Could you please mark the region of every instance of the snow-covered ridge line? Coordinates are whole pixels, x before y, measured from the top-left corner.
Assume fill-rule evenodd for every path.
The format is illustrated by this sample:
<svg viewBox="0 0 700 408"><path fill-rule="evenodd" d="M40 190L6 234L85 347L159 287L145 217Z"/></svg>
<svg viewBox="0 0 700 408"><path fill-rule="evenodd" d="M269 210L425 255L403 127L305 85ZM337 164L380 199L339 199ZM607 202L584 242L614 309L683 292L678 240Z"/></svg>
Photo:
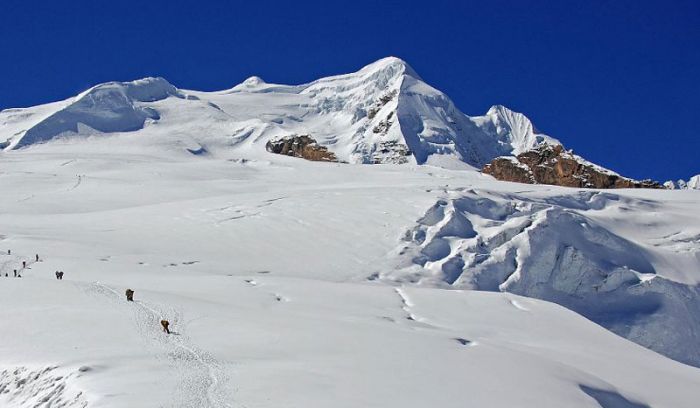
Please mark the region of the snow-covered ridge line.
<svg viewBox="0 0 700 408"><path fill-rule="evenodd" d="M483 116L470 117L461 112L445 94L425 83L407 63L398 58L388 57L370 64L353 73L322 78L303 85L268 84L259 77L251 77L229 90L213 92L181 91L162 78L150 78L129 82L111 82L95 86L75 97L57 104L0 112L0 149L14 150L52 141L125 133L136 133L165 144L176 142L209 146L210 151L228 151L245 146L249 156L262 155L269 140L294 134L307 134L343 161L353 163L426 163L432 155L478 167L498 156L520 153L542 142L557 142L553 138L539 133L527 117L499 105L494 106ZM233 135L236 143L231 143L232 129L249 128L248 136Z"/></svg>
<svg viewBox="0 0 700 408"><path fill-rule="evenodd" d="M11 150L49 141L64 136L136 131L142 129L147 120L156 120L160 118L158 111L142 104L157 101L173 96L180 98L184 97L175 87L162 78L145 78L130 82L109 82L95 86L73 98L67 104L18 135L16 134L6 140L6 149Z"/></svg>

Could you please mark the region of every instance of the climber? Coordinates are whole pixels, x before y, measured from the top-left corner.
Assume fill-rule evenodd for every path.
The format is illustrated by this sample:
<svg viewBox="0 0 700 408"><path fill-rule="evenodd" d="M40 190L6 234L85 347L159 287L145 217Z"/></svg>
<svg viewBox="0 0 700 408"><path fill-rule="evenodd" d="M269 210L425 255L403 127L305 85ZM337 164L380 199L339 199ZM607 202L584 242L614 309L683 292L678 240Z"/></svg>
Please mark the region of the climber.
<svg viewBox="0 0 700 408"><path fill-rule="evenodd" d="M130 289L127 289L125 293L126 295L127 301L133 301L133 299L134 291Z"/></svg>
<svg viewBox="0 0 700 408"><path fill-rule="evenodd" d="M161 324L163 328L163 331L167 333L168 334L170 334L169 325L169 321L167 320L161 320Z"/></svg>

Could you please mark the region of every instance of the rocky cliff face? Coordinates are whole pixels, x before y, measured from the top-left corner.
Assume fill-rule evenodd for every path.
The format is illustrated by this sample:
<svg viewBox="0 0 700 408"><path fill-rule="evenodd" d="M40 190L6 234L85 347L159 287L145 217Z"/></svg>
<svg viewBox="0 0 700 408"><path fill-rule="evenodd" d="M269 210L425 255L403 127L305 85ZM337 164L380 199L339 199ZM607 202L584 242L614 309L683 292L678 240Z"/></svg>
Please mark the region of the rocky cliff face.
<svg viewBox="0 0 700 408"><path fill-rule="evenodd" d="M308 135L293 135L284 138L268 141L266 147L268 152L296 157L303 158L312 161L320 161L337 162L336 156L325 147L318 145L316 141Z"/></svg>
<svg viewBox="0 0 700 408"><path fill-rule="evenodd" d="M544 184L583 188L663 188L659 183L651 180L638 181L621 176L611 171L591 163L567 150L561 145L541 144L535 148L522 153L514 157L508 156L499 157L493 160L482 169L483 173L491 175L500 180L533 184Z"/></svg>

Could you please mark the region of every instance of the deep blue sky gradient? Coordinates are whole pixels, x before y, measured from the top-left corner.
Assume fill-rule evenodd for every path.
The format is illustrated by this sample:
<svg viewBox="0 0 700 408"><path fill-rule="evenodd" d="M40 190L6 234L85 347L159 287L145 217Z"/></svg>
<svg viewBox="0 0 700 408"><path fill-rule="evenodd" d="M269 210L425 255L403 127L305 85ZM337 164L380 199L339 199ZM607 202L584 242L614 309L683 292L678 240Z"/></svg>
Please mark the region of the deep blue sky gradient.
<svg viewBox="0 0 700 408"><path fill-rule="evenodd" d="M675 179L700 173L700 100L700 1L513 1L491 0L487 2L331 1L246 2L204 1L30 1L2 0L0 12L0 109L29 106L70 97L97 83L113 80L130 80L146 76L162 76L181 89L214 90L229 88L254 74L270 82L295 84L334 74L351 72L377 59L391 55L403 58L430 84L448 94L465 114L483 114L492 104L503 104L528 115L539 129L562 140L564 144L590 160L635 178Z"/></svg>

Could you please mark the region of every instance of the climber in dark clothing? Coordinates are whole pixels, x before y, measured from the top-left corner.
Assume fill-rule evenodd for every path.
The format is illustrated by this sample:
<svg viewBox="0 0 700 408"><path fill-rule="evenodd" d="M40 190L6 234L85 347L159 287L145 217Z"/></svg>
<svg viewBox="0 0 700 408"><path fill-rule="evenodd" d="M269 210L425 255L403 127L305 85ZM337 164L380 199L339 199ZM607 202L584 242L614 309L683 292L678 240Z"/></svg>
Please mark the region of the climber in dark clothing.
<svg viewBox="0 0 700 408"><path fill-rule="evenodd" d="M14 269L14 277L17 277L18 273L17 275L17 271L18 270Z"/></svg>
<svg viewBox="0 0 700 408"><path fill-rule="evenodd" d="M125 293L126 295L127 301L133 301L133 299L134 291L130 289L127 289Z"/></svg>
<svg viewBox="0 0 700 408"><path fill-rule="evenodd" d="M39 255L37 254L36 253L35 258L36 262L39 262Z"/></svg>
<svg viewBox="0 0 700 408"><path fill-rule="evenodd" d="M161 324L163 328L163 330L166 334L170 334L169 325L169 321L165 320L161 320Z"/></svg>

